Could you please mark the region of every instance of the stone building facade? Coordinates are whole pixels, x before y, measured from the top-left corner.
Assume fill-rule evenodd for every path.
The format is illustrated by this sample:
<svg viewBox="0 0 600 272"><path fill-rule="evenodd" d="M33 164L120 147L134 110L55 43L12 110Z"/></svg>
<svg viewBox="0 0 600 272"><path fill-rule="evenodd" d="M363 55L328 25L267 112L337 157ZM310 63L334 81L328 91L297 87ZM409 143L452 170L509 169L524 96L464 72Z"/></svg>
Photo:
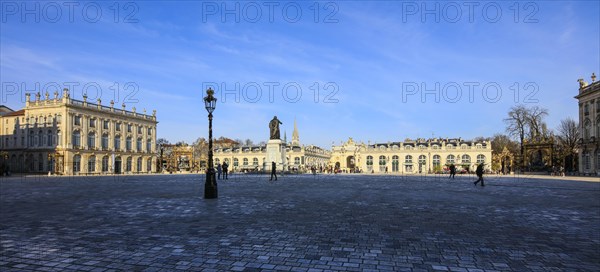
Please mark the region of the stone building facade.
<svg viewBox="0 0 600 272"><path fill-rule="evenodd" d="M386 173L406 174L431 173L443 172L446 167L451 164L457 165L457 170L474 171L478 163L483 162L486 170L490 170L492 156L491 141L469 141L460 139L422 139L412 140L408 139L403 142L393 142L369 144L354 142L351 137L349 140L339 145L332 146L331 161L331 166L343 172Z"/></svg>
<svg viewBox="0 0 600 272"><path fill-rule="evenodd" d="M111 100L110 106L102 106L100 98L94 103L89 103L85 95L82 101L71 98L68 89L64 89L61 98L56 91L52 99L47 92L44 98L37 92L33 101L27 93L25 108L17 111L4 112L0 117L0 147L3 151L4 165L12 172L27 172L48 173L65 175L127 173L150 173L156 171L157 159L155 146L157 121L155 111L150 115L136 112L135 107L128 111L123 103L121 109L114 108L114 104Z"/></svg>
<svg viewBox="0 0 600 272"><path fill-rule="evenodd" d="M600 82L595 80L597 79L593 72L591 84L586 83L583 79L579 79L580 86L578 95L574 97L578 100L579 110L580 139L578 140L579 150L578 154L579 158L579 173L583 175L596 175L600 176Z"/></svg>

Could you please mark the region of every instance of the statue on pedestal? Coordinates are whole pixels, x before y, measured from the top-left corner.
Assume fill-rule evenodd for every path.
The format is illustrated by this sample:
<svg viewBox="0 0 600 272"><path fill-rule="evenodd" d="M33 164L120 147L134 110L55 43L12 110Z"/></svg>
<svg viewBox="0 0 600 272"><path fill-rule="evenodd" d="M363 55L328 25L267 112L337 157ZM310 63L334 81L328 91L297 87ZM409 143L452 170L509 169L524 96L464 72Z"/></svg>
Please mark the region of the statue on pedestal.
<svg viewBox="0 0 600 272"><path fill-rule="evenodd" d="M270 121L269 125L270 131L270 139L280 139L280 132L279 125L283 123L277 119L277 116L273 116L275 117Z"/></svg>

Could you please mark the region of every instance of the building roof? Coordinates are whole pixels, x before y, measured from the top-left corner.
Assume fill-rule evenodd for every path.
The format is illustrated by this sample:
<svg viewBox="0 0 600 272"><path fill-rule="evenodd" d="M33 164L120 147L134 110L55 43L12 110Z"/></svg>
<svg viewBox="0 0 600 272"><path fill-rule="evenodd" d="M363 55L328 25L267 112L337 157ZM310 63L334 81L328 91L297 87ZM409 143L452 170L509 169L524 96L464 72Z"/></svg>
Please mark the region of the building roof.
<svg viewBox="0 0 600 272"><path fill-rule="evenodd" d="M9 112L4 114L1 115L5 117L18 116L24 116L25 114L25 109L21 109L21 110Z"/></svg>
<svg viewBox="0 0 600 272"><path fill-rule="evenodd" d="M4 115L11 112L13 112L15 111L6 106L2 105L0 105L0 115Z"/></svg>

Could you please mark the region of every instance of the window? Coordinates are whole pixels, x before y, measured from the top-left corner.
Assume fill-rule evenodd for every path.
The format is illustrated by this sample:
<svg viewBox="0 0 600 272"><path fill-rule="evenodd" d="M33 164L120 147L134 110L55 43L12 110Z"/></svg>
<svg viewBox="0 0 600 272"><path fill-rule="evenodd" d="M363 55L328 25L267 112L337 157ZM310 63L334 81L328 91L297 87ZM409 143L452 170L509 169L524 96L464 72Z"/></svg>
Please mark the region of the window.
<svg viewBox="0 0 600 272"><path fill-rule="evenodd" d="M104 156L102 159L102 172L107 172L109 171L109 167L108 165L109 161L109 157L108 156Z"/></svg>
<svg viewBox="0 0 600 272"><path fill-rule="evenodd" d="M441 157L438 155L434 155L433 158L433 165L434 169L442 167L441 166ZM440 168L439 170L441 170Z"/></svg>
<svg viewBox="0 0 600 272"><path fill-rule="evenodd" d="M103 134L101 140L101 146L102 150L106 150L108 149L109 141L108 134Z"/></svg>
<svg viewBox="0 0 600 272"><path fill-rule="evenodd" d="M140 126L136 127L138 128L137 131L138 134L142 134L142 127Z"/></svg>
<svg viewBox="0 0 600 272"><path fill-rule="evenodd" d="M590 138L591 123L589 119L587 119L584 121L583 128L583 138L587 140L588 139Z"/></svg>
<svg viewBox="0 0 600 272"><path fill-rule="evenodd" d="M43 170L44 164L44 159L42 154L38 154L38 171L43 171L44 169Z"/></svg>
<svg viewBox="0 0 600 272"><path fill-rule="evenodd" d="M239 160L236 158L234 158L233 161L233 166L235 167L239 166Z"/></svg>
<svg viewBox="0 0 600 272"><path fill-rule="evenodd" d="M294 160L294 164L296 165L300 165L300 158L299 157L295 157Z"/></svg>
<svg viewBox="0 0 600 272"><path fill-rule="evenodd" d="M90 132L89 134L88 132L88 137L87 142L88 148L92 149L96 147L95 142L95 134L94 132Z"/></svg>
<svg viewBox="0 0 600 272"><path fill-rule="evenodd" d="M73 158L73 172L76 173L80 172L81 156L79 155L75 155Z"/></svg>
<svg viewBox="0 0 600 272"><path fill-rule="evenodd" d="M404 149L407 150L411 150L414 148L412 146L408 145L404 146Z"/></svg>
<svg viewBox="0 0 600 272"><path fill-rule="evenodd" d="M399 156L395 155L393 156L392 157L392 172L398 172L399 170Z"/></svg>
<svg viewBox="0 0 600 272"><path fill-rule="evenodd" d="M126 170L127 172L131 172L132 170L132 158L130 157L129 156L126 160Z"/></svg>
<svg viewBox="0 0 600 272"><path fill-rule="evenodd" d="M378 160L379 166L379 170L380 172L384 172L386 171L385 167L386 169L386 157L384 155L380 155L382 156L379 156L379 162Z"/></svg>
<svg viewBox="0 0 600 272"><path fill-rule="evenodd" d="M43 133L41 129L38 133L39 143L38 147L39 146L45 146L47 145L46 140L46 139L43 135Z"/></svg>
<svg viewBox="0 0 600 272"><path fill-rule="evenodd" d="M76 126L80 126L81 124L81 116L74 116L74 125Z"/></svg>
<svg viewBox="0 0 600 272"><path fill-rule="evenodd" d="M108 120L104 120L103 123L103 129L109 129L109 122Z"/></svg>
<svg viewBox="0 0 600 272"><path fill-rule="evenodd" d="M149 138L148 137L146 144L146 152L150 152L148 153L152 152L152 140Z"/></svg>
<svg viewBox="0 0 600 272"><path fill-rule="evenodd" d="M121 123L115 123L115 130L117 131L121 131Z"/></svg>
<svg viewBox="0 0 600 272"><path fill-rule="evenodd" d="M439 147L438 145L432 145L432 149L436 150L440 148Z"/></svg>
<svg viewBox="0 0 600 272"><path fill-rule="evenodd" d="M77 130L73 132L72 137L72 143L73 147L77 148L80 147L81 143L81 138L80 131Z"/></svg>
<svg viewBox="0 0 600 272"><path fill-rule="evenodd" d="M476 144L476 148L479 149L483 148L482 147L482 145L480 144Z"/></svg>
<svg viewBox="0 0 600 272"><path fill-rule="evenodd" d="M453 155L448 155L446 159L446 163L449 164L454 164L455 162L455 156Z"/></svg>
<svg viewBox="0 0 600 272"><path fill-rule="evenodd" d="M420 155L418 159L418 163L421 165L425 165L426 163L426 156L424 155Z"/></svg>
<svg viewBox="0 0 600 272"><path fill-rule="evenodd" d="M136 148L138 152L141 152L142 150L142 138L138 138L136 142Z"/></svg>
<svg viewBox="0 0 600 272"><path fill-rule="evenodd" d="M147 133L149 136L152 135L152 128L148 128L147 131Z"/></svg>
<svg viewBox="0 0 600 272"><path fill-rule="evenodd" d="M142 172L142 164L143 160L140 156L137 160L137 172Z"/></svg>
<svg viewBox="0 0 600 272"><path fill-rule="evenodd" d="M259 162L258 158L253 158L253 164L254 166L258 166Z"/></svg>
<svg viewBox="0 0 600 272"><path fill-rule="evenodd" d="M468 149L468 145L464 144L462 144L461 147L461 149Z"/></svg>
<svg viewBox="0 0 600 272"><path fill-rule="evenodd" d="M132 125L131 124L127 124L127 132L132 132Z"/></svg>
<svg viewBox="0 0 600 272"><path fill-rule="evenodd" d="M368 171L372 171L373 163L373 157L371 156L367 156L366 165L367 163L367 169Z"/></svg>
<svg viewBox="0 0 600 272"><path fill-rule="evenodd" d="M471 161L471 159L469 155L465 154L463 156L462 154L461 161L464 164L469 164Z"/></svg>
<svg viewBox="0 0 600 272"><path fill-rule="evenodd" d="M62 120L62 116L61 115L57 115L56 119L58 124L60 124Z"/></svg>
<svg viewBox="0 0 600 272"><path fill-rule="evenodd" d="M248 166L249 162L247 158L243 158L243 164L244 166Z"/></svg>
<svg viewBox="0 0 600 272"><path fill-rule="evenodd" d="M89 127L93 127L92 128L96 126L96 119L92 118L90 119L89 120Z"/></svg>
<svg viewBox="0 0 600 272"><path fill-rule="evenodd" d="M405 158L405 164L412 164L413 157L410 155L406 155Z"/></svg>
<svg viewBox="0 0 600 272"><path fill-rule="evenodd" d="M59 146L62 145L62 141L61 132L59 129L57 132L57 143Z"/></svg>
<svg viewBox="0 0 600 272"><path fill-rule="evenodd" d="M447 144L449 145L446 145L446 149L455 149L455 146L451 144Z"/></svg>
<svg viewBox="0 0 600 272"><path fill-rule="evenodd" d="M87 168L88 173L91 173L95 172L96 163L96 159L95 156L90 156L88 160L88 170Z"/></svg>
<svg viewBox="0 0 600 272"><path fill-rule="evenodd" d="M48 130L47 133L47 145L50 146L54 145L56 143L53 140L53 135L51 130Z"/></svg>
<svg viewBox="0 0 600 272"><path fill-rule="evenodd" d="M477 164L484 163L485 163L485 156L486 155L480 154L478 155L477 156Z"/></svg>
<svg viewBox="0 0 600 272"><path fill-rule="evenodd" d="M152 160L150 157L148 160L147 158L147 163L146 167L147 166L146 170L147 172L151 172L152 170Z"/></svg>
<svg viewBox="0 0 600 272"><path fill-rule="evenodd" d="M591 160L590 155L588 151L585 151L583 154L583 165L585 170L590 170L591 166Z"/></svg>
<svg viewBox="0 0 600 272"><path fill-rule="evenodd" d="M114 143L114 147L115 151L119 151L121 147L121 138L118 134L116 137L115 135Z"/></svg>
<svg viewBox="0 0 600 272"><path fill-rule="evenodd" d="M589 104L587 103L585 103L584 108L584 115L589 115Z"/></svg>
<svg viewBox="0 0 600 272"><path fill-rule="evenodd" d="M132 147L132 141L131 137L127 137L126 140L126 151L131 151Z"/></svg>

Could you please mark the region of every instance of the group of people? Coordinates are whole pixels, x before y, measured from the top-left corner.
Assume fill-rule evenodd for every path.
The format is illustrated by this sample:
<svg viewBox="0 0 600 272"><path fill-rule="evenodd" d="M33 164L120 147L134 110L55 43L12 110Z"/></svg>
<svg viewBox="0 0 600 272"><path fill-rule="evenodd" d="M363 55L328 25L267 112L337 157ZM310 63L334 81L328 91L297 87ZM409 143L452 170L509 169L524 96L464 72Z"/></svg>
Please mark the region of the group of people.
<svg viewBox="0 0 600 272"><path fill-rule="evenodd" d="M481 186L484 186L483 173L484 171L483 166L484 168L484 163L480 163L477 167L475 172L478 178L474 183L476 185L480 182L481 182ZM455 177L456 171L456 167L453 163L449 166L450 174L449 178L454 179Z"/></svg>
<svg viewBox="0 0 600 272"><path fill-rule="evenodd" d="M221 175L223 174L223 179L228 179L228 165L225 161L222 165L219 163L217 163L217 179L221 179Z"/></svg>

